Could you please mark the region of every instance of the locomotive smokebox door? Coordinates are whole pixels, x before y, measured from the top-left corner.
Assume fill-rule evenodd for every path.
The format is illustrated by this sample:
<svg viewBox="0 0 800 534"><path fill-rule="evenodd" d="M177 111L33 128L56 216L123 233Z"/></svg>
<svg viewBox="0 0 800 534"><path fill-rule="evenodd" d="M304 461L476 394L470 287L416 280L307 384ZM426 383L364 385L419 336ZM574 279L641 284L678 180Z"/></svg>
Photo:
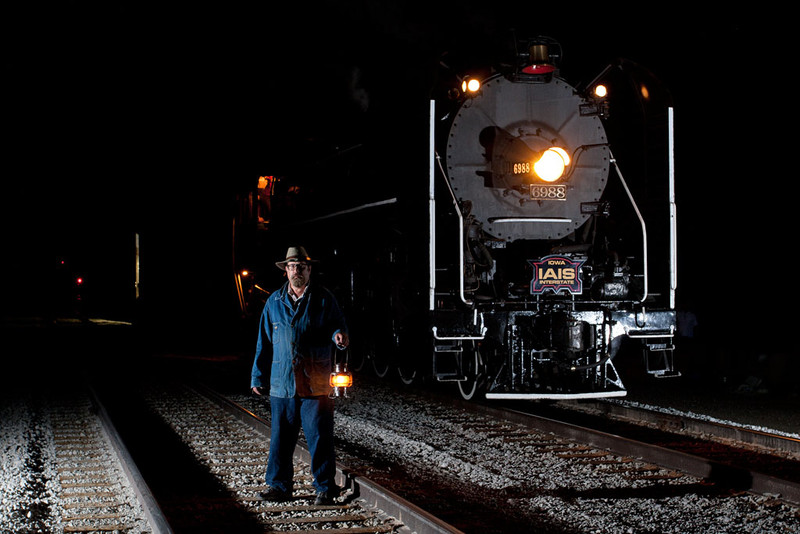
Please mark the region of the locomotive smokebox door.
<svg viewBox="0 0 800 534"><path fill-rule="evenodd" d="M604 190L609 168L609 151L601 119L595 115L582 115L580 110L584 100L569 85L557 78L546 84L515 83L500 75L484 83L480 94L461 107L451 126L446 159L448 176L455 194L461 200L472 201L472 213L488 234L509 241L520 239L557 239L569 235L586 222L591 215L582 211L581 204L598 202ZM559 149L565 162L564 174L554 180L538 175L533 164L550 149Z"/></svg>

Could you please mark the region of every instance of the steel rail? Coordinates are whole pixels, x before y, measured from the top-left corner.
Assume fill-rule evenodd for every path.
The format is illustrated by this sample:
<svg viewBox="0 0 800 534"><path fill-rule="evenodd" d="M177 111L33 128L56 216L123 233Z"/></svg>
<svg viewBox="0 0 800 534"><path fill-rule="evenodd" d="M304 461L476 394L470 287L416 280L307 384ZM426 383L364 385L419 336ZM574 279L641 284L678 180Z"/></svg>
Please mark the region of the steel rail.
<svg viewBox="0 0 800 534"><path fill-rule="evenodd" d="M542 432L548 432L563 438L583 443L621 455L640 459L667 468L722 484L733 489L763 494L779 495L781 499L796 505L800 503L800 483L781 479L746 468L726 464L698 456L635 440L589 428L507 408L501 409L475 403L472 408L486 415L533 427Z"/></svg>
<svg viewBox="0 0 800 534"><path fill-rule="evenodd" d="M419 534L463 534L463 532L416 505L397 495L368 478L358 474L340 463L337 467L337 483L347 489L352 489L355 498L360 499L400 521L404 526L403 531ZM198 393L216 404L229 413L267 438L271 435L269 424L262 418L203 384L193 384L192 388ZM295 454L301 460L307 463L311 460L307 445L300 439Z"/></svg>
<svg viewBox="0 0 800 534"><path fill-rule="evenodd" d="M800 438L745 427L726 422L688 417L683 414L666 413L642 407L628 406L623 403L607 402L601 400L590 404L592 408L604 413L651 423L661 428L674 429L696 433L712 435L716 437L757 446L767 449L795 454L800 454Z"/></svg>
<svg viewBox="0 0 800 534"><path fill-rule="evenodd" d="M89 396L96 413L126 476L130 482L135 493L141 505L154 534L172 534L173 531L150 489L113 423L105 407L94 390L89 386Z"/></svg>

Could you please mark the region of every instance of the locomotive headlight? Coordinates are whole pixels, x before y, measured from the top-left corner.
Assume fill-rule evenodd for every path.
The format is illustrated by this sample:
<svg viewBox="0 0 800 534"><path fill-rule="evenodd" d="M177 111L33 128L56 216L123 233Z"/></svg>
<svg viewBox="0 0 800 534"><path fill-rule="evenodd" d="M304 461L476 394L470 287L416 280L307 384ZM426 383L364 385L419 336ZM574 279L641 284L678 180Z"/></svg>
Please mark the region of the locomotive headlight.
<svg viewBox="0 0 800 534"><path fill-rule="evenodd" d="M463 80L461 85L462 91L465 95L473 95L480 90L481 84L479 80L475 78L467 78Z"/></svg>
<svg viewBox="0 0 800 534"><path fill-rule="evenodd" d="M570 162L570 158L567 152L563 148L557 147L551 147L544 151L538 161L533 164L533 169L536 175L542 180L548 182L553 182L562 177L566 168Z"/></svg>
<svg viewBox="0 0 800 534"><path fill-rule="evenodd" d="M608 94L608 89L606 85L602 84L599 84L594 87L593 91L593 95L597 98L601 99L605 98Z"/></svg>

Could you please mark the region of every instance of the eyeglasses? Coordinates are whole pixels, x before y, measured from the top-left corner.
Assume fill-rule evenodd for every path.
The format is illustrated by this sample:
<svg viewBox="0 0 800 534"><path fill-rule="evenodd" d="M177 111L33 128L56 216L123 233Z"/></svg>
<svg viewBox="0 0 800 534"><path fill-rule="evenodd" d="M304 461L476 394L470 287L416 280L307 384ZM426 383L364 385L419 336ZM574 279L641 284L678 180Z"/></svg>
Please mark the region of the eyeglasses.
<svg viewBox="0 0 800 534"><path fill-rule="evenodd" d="M287 264L286 266L286 270L289 271L301 271L305 270L309 267L307 264L299 263L296 263L292 264Z"/></svg>

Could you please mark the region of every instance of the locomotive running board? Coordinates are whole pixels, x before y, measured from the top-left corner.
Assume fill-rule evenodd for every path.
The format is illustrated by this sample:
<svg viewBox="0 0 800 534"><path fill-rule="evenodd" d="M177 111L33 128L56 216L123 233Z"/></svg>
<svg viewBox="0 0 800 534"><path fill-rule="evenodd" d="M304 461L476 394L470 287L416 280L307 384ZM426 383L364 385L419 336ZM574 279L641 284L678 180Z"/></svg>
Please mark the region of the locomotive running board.
<svg viewBox="0 0 800 534"><path fill-rule="evenodd" d="M486 393L486 399L523 400L548 399L559 400L604 398L615 397L623 397L627 395L627 391L623 390L624 391L604 392L572 393L557 394L537 393Z"/></svg>

